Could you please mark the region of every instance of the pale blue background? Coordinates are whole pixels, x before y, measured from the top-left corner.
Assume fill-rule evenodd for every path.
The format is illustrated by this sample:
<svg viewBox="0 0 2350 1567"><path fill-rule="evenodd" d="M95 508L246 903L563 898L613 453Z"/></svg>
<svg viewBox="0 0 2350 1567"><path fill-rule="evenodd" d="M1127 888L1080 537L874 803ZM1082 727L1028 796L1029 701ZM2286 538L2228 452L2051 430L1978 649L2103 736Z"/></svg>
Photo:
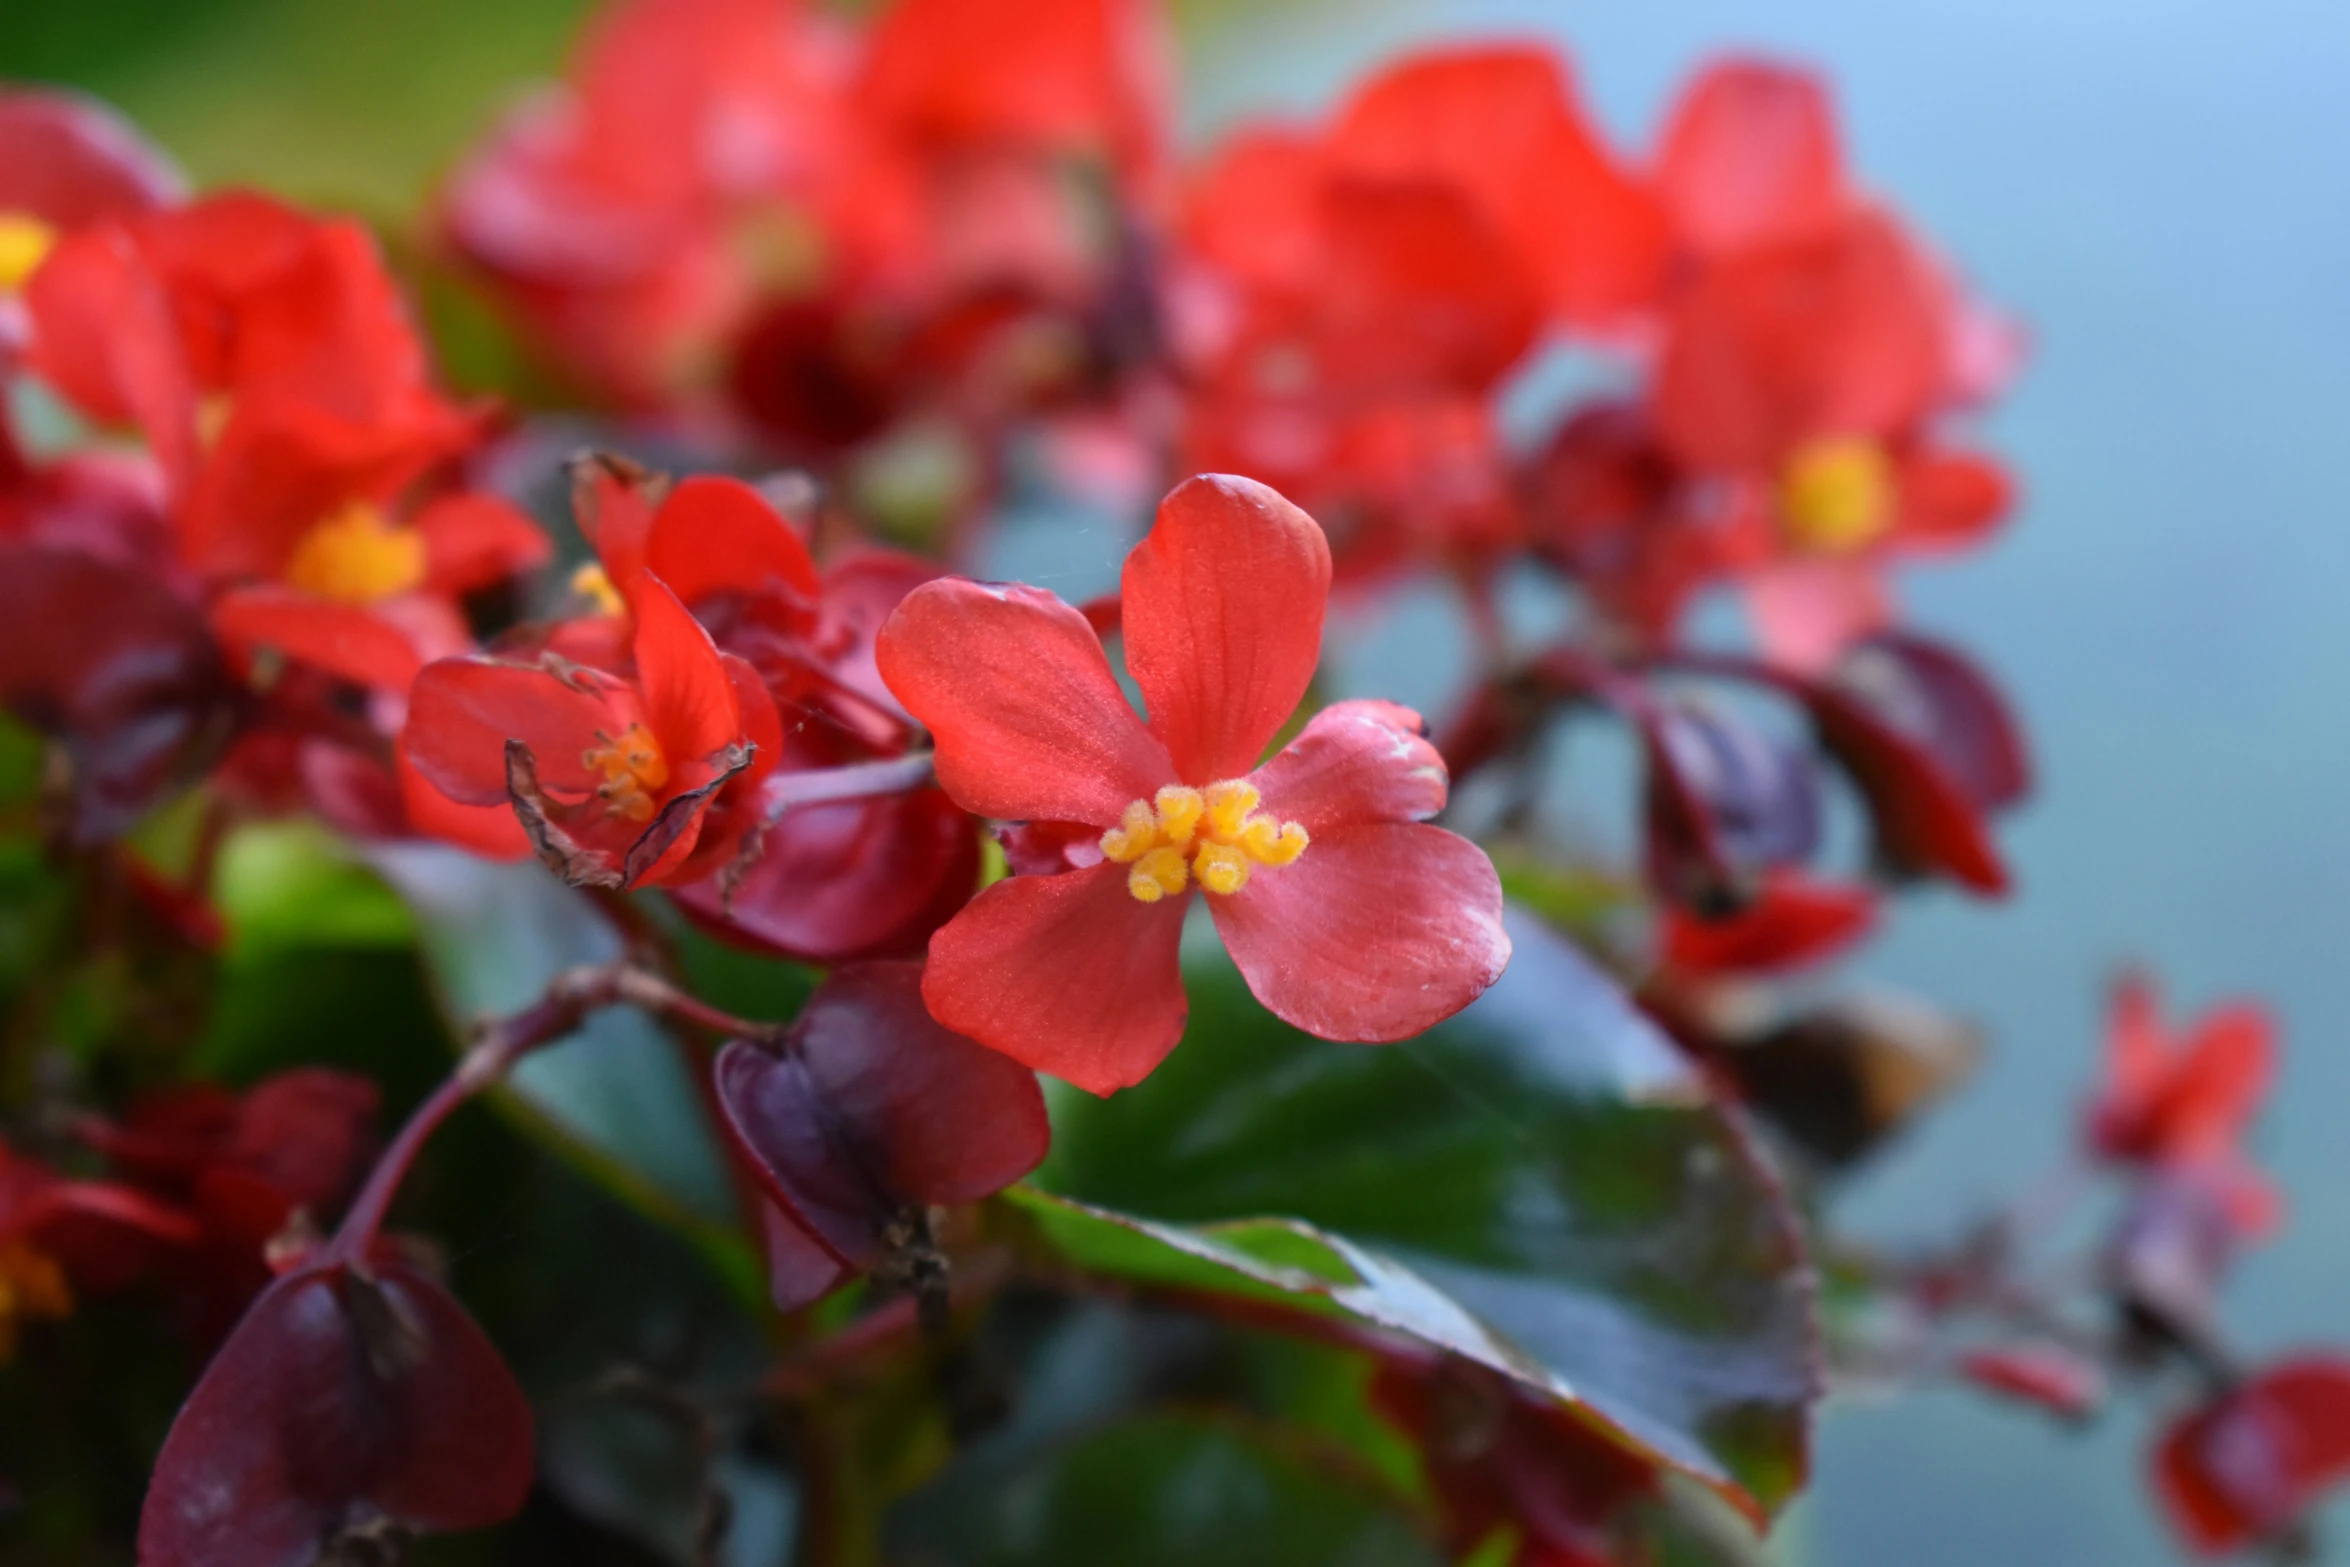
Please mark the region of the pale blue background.
<svg viewBox="0 0 2350 1567"><path fill-rule="evenodd" d="M1857 166L2036 333L2033 365L1990 429L2024 474L2029 502L2008 540L1976 561L1909 579L1914 619L1975 649L2015 693L2034 733L2043 781L2038 800L2005 834L2024 885L2013 905L1985 908L1938 895L1912 901L1864 971L1950 1002L1991 1029L1997 1054L1974 1088L1863 1182L1847 1213L1881 1234L1948 1223L2055 1157L2091 1063L2103 979L2126 956L2157 964L2183 1004L2245 990L2272 999L2288 1023L2286 1084L2258 1139L2297 1204L2285 1236L2245 1266L2230 1300L2251 1347L2350 1337L2350 1040L2350 611L2350 533L2343 484L2350 401L2350 8L2339 4L1986 0L1959 6L1855 0L1579 5L1389 2L1264 14L1234 6L1190 62L1195 132L1268 108L1313 109L1373 62L1423 37L1537 32L1568 43L1587 93L1618 136L1644 147L1677 82L1708 52L1743 44L1815 62L1835 77ZM1967 1398L1939 1396L1833 1414L1821 1439L1819 1490L1792 1527L1790 1558L1827 1567L2070 1567L2164 1561L2173 1554L2139 1491L2144 1420L2127 1409L2085 1438Z"/></svg>

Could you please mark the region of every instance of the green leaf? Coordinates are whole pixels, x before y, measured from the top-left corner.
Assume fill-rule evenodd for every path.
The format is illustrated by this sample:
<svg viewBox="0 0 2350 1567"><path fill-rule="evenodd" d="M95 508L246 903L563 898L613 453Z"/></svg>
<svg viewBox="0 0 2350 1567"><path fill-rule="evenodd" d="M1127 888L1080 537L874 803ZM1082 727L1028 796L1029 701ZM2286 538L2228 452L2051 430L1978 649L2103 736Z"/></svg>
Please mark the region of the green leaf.
<svg viewBox="0 0 2350 1567"><path fill-rule="evenodd" d="M630 1007L598 1011L572 1038L525 1059L511 1075L506 1095L574 1157L640 1208L709 1242L729 1271L755 1275L757 1263L737 1231L735 1198L695 1075L700 1069L650 1017ZM437 845L376 846L369 856L382 876L399 891L417 920L422 949L445 1010L461 1031L476 1019L513 1012L539 997L554 976L571 967L609 962L623 952L622 936L587 897L559 882L534 862L494 864Z"/></svg>
<svg viewBox="0 0 2350 1567"><path fill-rule="evenodd" d="M1085 1567L1111 1560L1136 1567L1437 1567L1440 1557L1387 1501L1376 1479L1353 1472L1350 1456L1321 1444L1311 1433L1274 1423L1188 1411L1145 1415L1087 1431L982 1486L966 1486L912 1505L892 1533L906 1558L950 1560L986 1567Z"/></svg>
<svg viewBox="0 0 2350 1567"><path fill-rule="evenodd" d="M1777 1184L1680 1054L1579 951L1513 909L1514 964L1490 994L1453 1022L1405 1045L1373 1048L1314 1040L1267 1016L1225 962L1192 973L1192 1020L1183 1045L1146 1084L1101 1101L1070 1091L1055 1099L1055 1152L1032 1188L1010 1198L1063 1257L1084 1267L1151 1284L1273 1301L1394 1330L1480 1363L1593 1416L1637 1449L1706 1483L1759 1516L1780 1505L1802 1481L1817 1378L1811 1271Z"/></svg>
<svg viewBox="0 0 2350 1567"><path fill-rule="evenodd" d="M395 892L341 841L315 822L290 821L242 826L224 841L214 875L213 896L229 931L232 958L245 958L273 949L324 946L406 948L416 940L416 923Z"/></svg>

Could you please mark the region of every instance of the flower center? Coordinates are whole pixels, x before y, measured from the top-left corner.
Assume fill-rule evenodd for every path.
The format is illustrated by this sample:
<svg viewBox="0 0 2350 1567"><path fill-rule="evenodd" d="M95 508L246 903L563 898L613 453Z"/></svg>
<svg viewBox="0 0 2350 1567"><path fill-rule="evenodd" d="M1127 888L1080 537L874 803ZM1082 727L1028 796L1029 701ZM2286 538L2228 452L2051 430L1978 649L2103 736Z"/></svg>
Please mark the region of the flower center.
<svg viewBox="0 0 2350 1567"><path fill-rule="evenodd" d="M58 1263L47 1254L19 1241L0 1245L0 1363L13 1357L20 1323L37 1318L60 1319L72 1314L72 1297Z"/></svg>
<svg viewBox="0 0 2350 1567"><path fill-rule="evenodd" d="M354 503L310 529L295 548L284 573L288 583L298 589L343 604L367 604L411 590L423 582L426 570L425 543L418 530L389 522L378 509L365 503Z"/></svg>
<svg viewBox="0 0 2350 1567"><path fill-rule="evenodd" d="M613 814L642 824L655 814L654 796L670 778L668 762L656 737L642 724L637 722L616 738L598 730L596 735L599 745L582 753L583 766L604 776L596 791Z"/></svg>
<svg viewBox="0 0 2350 1567"><path fill-rule="evenodd" d="M16 212L0 212L0 292L13 292L22 288L39 268L55 244L58 235L52 226L28 214Z"/></svg>
<svg viewBox="0 0 2350 1567"><path fill-rule="evenodd" d="M1872 542L1892 524L1895 504L1892 464L1879 444L1862 438L1838 437L1815 440L1797 450L1782 469L1779 482L1779 505L1785 531L1797 546L1826 553L1849 553Z"/></svg>
<svg viewBox="0 0 2350 1567"><path fill-rule="evenodd" d="M570 578L569 586L573 592L587 601L598 615L619 616L626 613L626 603L601 564L590 562L579 567Z"/></svg>
<svg viewBox="0 0 2350 1567"><path fill-rule="evenodd" d="M1175 784L1159 789L1154 801L1136 800L1125 809L1121 826L1106 831L1099 842L1106 859L1129 865L1128 889L1136 899L1148 904L1184 891L1192 875L1207 892L1230 895L1245 887L1254 866L1280 867L1293 863L1308 846L1309 836L1301 824L1257 812L1261 793L1244 779L1211 783L1203 790Z"/></svg>

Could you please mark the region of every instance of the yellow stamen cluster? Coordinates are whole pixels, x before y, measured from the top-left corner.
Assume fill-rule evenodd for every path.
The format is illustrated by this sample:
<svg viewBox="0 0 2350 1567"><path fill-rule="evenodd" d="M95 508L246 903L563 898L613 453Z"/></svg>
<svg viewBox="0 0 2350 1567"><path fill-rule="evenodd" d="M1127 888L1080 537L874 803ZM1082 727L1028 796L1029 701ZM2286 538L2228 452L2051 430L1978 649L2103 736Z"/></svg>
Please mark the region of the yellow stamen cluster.
<svg viewBox="0 0 2350 1567"><path fill-rule="evenodd" d="M55 245L57 234L53 227L39 219L20 212L0 212L0 292L13 292L22 288L39 268Z"/></svg>
<svg viewBox="0 0 2350 1567"><path fill-rule="evenodd" d="M341 603L368 604L421 586L426 574L426 546L416 529L391 522L374 506L356 502L308 530L296 547L284 571L288 584L306 592Z"/></svg>
<svg viewBox="0 0 2350 1567"><path fill-rule="evenodd" d="M1871 543L1893 523L1896 501L1894 471L1883 447L1874 441L1849 436L1815 440L1798 449L1784 466L1779 479L1779 510L1789 537L1800 547L1827 553L1847 553Z"/></svg>
<svg viewBox="0 0 2350 1567"><path fill-rule="evenodd" d="M71 1314L73 1303L62 1270L52 1257L21 1242L0 1245L0 1363L13 1357L20 1325L35 1318L61 1319Z"/></svg>
<svg viewBox="0 0 2350 1567"><path fill-rule="evenodd" d="M599 615L618 616L626 613L626 604L601 564L590 562L579 567L570 578L569 585L573 592L589 602Z"/></svg>
<svg viewBox="0 0 2350 1567"><path fill-rule="evenodd" d="M1120 826L1104 833L1099 843L1106 858L1129 866L1128 891L1147 904L1184 891L1193 876L1205 891L1229 896L1245 887L1254 867L1291 865L1310 844L1303 825L1259 813L1260 791L1243 779L1210 783L1204 790L1181 785L1162 787L1153 800L1136 800L1126 808Z"/></svg>
<svg viewBox="0 0 2350 1567"><path fill-rule="evenodd" d="M640 722L616 738L599 731L596 736L600 745L581 754L584 766L604 776L596 791L612 814L640 823L650 820L655 810L654 796L668 780L671 771L657 738Z"/></svg>

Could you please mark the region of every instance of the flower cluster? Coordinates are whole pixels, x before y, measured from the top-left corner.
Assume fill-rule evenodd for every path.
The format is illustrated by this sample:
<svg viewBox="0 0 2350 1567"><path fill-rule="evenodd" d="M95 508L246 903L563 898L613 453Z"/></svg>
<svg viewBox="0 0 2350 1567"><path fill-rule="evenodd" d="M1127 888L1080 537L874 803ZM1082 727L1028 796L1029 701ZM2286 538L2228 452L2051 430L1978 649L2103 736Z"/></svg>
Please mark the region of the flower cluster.
<svg viewBox="0 0 2350 1567"><path fill-rule="evenodd" d="M718 1560L729 1476L778 1460L739 1411L785 1405L805 1561L873 1560L874 1516L1001 1419L1005 1381L1072 1373L1104 1320L1142 1345L1103 1397L1233 1417L1207 1434L1272 1467L1321 1452L1425 1551L1516 1565L1655 1561L1691 1511L1722 1501L1761 1525L1801 1479L1825 1333L1831 1371L1945 1377L2084 1414L2110 1374L2198 1379L2156 1455L2156 1488L2191 1545L2285 1540L2350 1464L2350 1369L2318 1353L2246 1370L2218 1330L2220 1278L2283 1209L2239 1142L2272 1073L2266 1014L2231 1007L2172 1042L2143 979L2123 985L2084 1159L2121 1179L2123 1218L2087 1273L2119 1331L2025 1285L2026 1205L1957 1254L1859 1255L1789 1189L1826 1188L1964 1072L1972 1041L1941 1018L1825 979L1917 881L2006 893L1996 820L2030 792L2028 747L1996 683L1961 651L1901 623L1890 572L1989 539L2012 484L1962 427L2017 367L2020 336L1849 171L1825 85L1800 68L1740 58L1699 70L1643 151L1611 142L1548 47L1438 47L1387 65L1312 124L1245 124L1197 152L1176 145L1166 20L1148 0L899 0L865 15L788 0L617 0L593 22L562 80L521 99L453 170L401 254L440 288L482 296L538 374L474 400L453 392L373 233L251 190L198 192L103 106L55 91L0 88L0 702L31 765L0 803L0 879L47 877L1 945L0 1129L0 1351L99 1330L79 1302L145 1291L212 1357L163 1440L135 1533L143 1567L395 1559L410 1535L547 1515L585 1531L609 1481L567 1487L547 1331L459 1304L449 1258L392 1216L497 1207L449 1170L451 1116L492 1089L555 1148L702 1260L724 1356L670 1384L609 1346L615 1389L684 1423L703 1478L692 1550ZM1435 722L1357 682L1336 627L1405 582L1446 593L1474 676ZM1042 495L1129 544L1115 591L1082 602L989 575ZM1595 719L1621 726L1642 769L1619 842L1561 827L1562 735ZM376 1008L322 951L424 1000L383 1057L340 1054ZM1694 607L1727 590L1748 610L1744 644L1697 639ZM1601 396L1544 394L1561 355L1604 366ZM440 1029L463 1053L429 1093L407 1084ZM1814 1263L1851 1282L1855 1321L1822 1312ZM601 1266L587 1290L642 1303L648 1282ZM408 1118L378 1149L379 1098Z"/></svg>

